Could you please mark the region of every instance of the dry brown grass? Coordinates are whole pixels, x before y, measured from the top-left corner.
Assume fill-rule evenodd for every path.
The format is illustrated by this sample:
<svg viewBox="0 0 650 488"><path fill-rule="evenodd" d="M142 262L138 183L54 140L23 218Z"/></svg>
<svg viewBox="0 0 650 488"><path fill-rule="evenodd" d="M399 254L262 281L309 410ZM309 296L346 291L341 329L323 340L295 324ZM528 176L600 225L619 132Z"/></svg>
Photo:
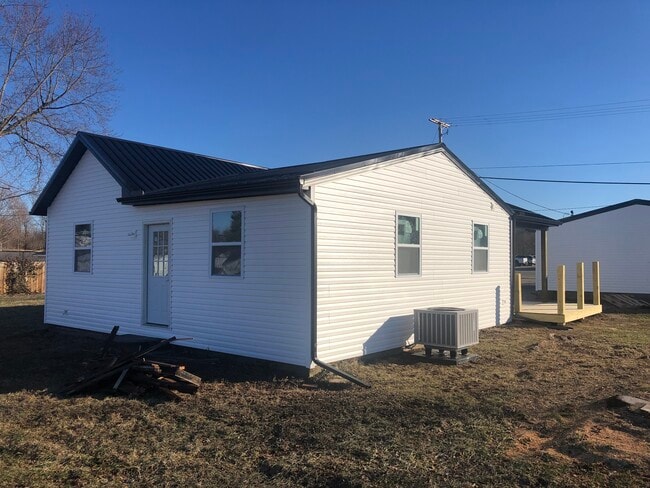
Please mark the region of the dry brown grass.
<svg viewBox="0 0 650 488"><path fill-rule="evenodd" d="M588 319L566 331L527 323L481 331L481 344L472 350L481 356L479 363L458 367L438 366L406 354L368 361L347 361L340 366L374 385L368 390L323 378L312 387L300 380L265 378L261 371L231 365L218 357L179 350L189 367L207 379L199 394L177 404L158 397L131 399L96 393L62 400L51 393L79 373L80 364L94 358L104 338L95 335L71 333L42 325L39 300L12 301L0 299L0 482L0 486L96 486L100 485L159 486L494 486L641 486L650 483L649 421L625 410L606 410L602 400L619 392L650 399L650 315L602 315Z"/></svg>

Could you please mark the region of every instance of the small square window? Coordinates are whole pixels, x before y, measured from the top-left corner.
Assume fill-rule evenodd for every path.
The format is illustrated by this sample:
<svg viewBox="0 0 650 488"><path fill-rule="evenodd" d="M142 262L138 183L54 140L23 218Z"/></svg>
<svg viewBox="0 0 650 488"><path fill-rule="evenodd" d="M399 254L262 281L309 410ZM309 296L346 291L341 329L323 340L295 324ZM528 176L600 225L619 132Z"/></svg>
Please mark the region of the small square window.
<svg viewBox="0 0 650 488"><path fill-rule="evenodd" d="M420 217L399 215L397 217L396 239L397 243L397 275L419 275L421 268L421 248L420 225Z"/></svg>
<svg viewBox="0 0 650 488"><path fill-rule="evenodd" d="M241 276L242 270L241 266L242 256L242 212L238 210L236 211L212 212L211 237L211 274L214 276Z"/></svg>

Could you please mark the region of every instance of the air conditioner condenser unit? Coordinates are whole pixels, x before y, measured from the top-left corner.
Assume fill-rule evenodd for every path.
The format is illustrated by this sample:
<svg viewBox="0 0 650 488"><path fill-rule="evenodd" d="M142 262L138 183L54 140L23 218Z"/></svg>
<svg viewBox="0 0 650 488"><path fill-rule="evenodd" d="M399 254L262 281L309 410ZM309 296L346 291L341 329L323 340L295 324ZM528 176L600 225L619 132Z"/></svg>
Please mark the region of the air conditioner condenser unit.
<svg viewBox="0 0 650 488"><path fill-rule="evenodd" d="M478 317L478 310L449 307L434 307L414 310L414 333L415 343L423 344L425 348L425 356L430 357L432 349L438 349L440 357L444 357L444 352L448 350L450 359L456 360L460 351L461 356L467 356L468 348L473 345L478 344L479 340Z"/></svg>

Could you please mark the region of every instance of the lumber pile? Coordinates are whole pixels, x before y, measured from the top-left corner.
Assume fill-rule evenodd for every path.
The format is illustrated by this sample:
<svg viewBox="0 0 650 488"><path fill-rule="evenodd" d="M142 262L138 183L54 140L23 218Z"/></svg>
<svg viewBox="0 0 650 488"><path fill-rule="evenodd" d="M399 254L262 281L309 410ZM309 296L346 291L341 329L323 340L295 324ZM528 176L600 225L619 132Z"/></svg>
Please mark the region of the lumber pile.
<svg viewBox="0 0 650 488"><path fill-rule="evenodd" d="M616 395L606 399L606 403L609 408L619 408L626 407L630 411L639 413L648 417L650 417L650 402L646 400L639 398L626 395Z"/></svg>
<svg viewBox="0 0 650 488"><path fill-rule="evenodd" d="M117 356L110 359L107 365L79 378L74 382L65 386L59 393L64 396L72 395L86 390L102 388L134 396L140 395L148 391L156 390L175 400L183 399L178 393L185 393L192 394L196 393L201 384L201 378L186 371L183 365L168 363L146 359L150 354L164 346L178 340L176 337L161 340L143 351L121 357ZM108 343L102 349L102 357L105 357ZM110 342L116 336L116 328L109 338Z"/></svg>

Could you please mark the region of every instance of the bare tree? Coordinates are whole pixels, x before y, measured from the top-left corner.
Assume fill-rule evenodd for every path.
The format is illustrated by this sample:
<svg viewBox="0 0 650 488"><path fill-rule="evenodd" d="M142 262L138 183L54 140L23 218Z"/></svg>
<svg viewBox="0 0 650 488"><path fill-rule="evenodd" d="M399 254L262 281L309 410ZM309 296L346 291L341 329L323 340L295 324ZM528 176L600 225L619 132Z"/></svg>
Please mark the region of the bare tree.
<svg viewBox="0 0 650 488"><path fill-rule="evenodd" d="M10 187L16 192L38 189L54 163L61 157L77 130L105 129L105 125L114 105L114 72L99 31L87 17L67 12L56 24L46 13L46 3L40 0L0 1L0 186Z"/></svg>
<svg viewBox="0 0 650 488"><path fill-rule="evenodd" d="M16 249L27 246L27 236L37 232L35 228L32 232L32 224L27 207L21 198L13 198L10 194L10 189L0 187L0 250L7 249Z"/></svg>

